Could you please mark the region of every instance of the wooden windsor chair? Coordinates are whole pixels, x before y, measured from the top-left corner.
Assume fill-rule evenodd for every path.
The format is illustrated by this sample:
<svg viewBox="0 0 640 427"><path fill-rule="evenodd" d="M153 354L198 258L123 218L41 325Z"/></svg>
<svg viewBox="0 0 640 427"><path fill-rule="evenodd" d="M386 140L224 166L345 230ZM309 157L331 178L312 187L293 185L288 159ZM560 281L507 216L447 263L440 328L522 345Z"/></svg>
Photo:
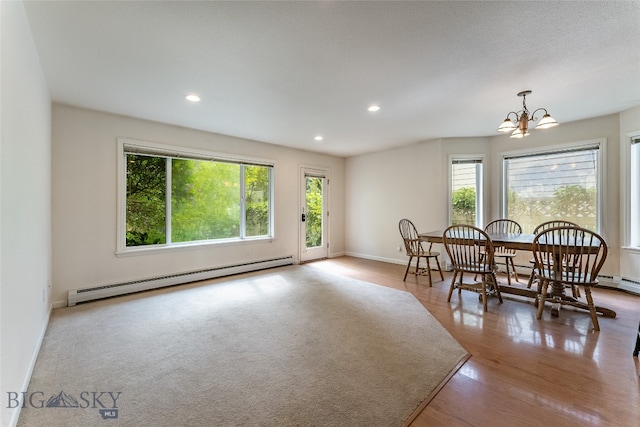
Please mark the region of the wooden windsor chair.
<svg viewBox="0 0 640 427"><path fill-rule="evenodd" d="M562 220L549 220L551 221L544 222L540 224L534 229L533 234L536 235L545 230L556 227L579 227L579 225L570 221ZM531 258L530 262L532 265L532 270L527 284L527 288L531 288L534 282L539 281L536 268L535 267L535 260ZM572 287L573 296L577 298L580 296L578 287Z"/></svg>
<svg viewBox="0 0 640 427"><path fill-rule="evenodd" d="M491 222L485 226L484 231L489 234L522 234L522 227L515 221L507 219L499 219ZM511 274L513 273L516 282L519 282L517 271L515 267L514 260L517 251L501 247L494 247L494 258L502 258L504 259L508 284L511 285Z"/></svg>
<svg viewBox="0 0 640 427"><path fill-rule="evenodd" d="M454 273L451 283L447 301L450 302L453 292L457 287L459 295L463 289L481 293L483 308L487 312L488 293L494 292L501 303L503 302L495 274L494 251L493 244L487 233L481 229L468 225L454 225L447 228L443 234L443 243L451 262ZM463 282L462 277L464 273L470 273L481 276L481 282L470 284Z"/></svg>
<svg viewBox="0 0 640 427"><path fill-rule="evenodd" d="M558 304L556 309L552 305L552 315L559 310L560 305L565 304L588 310L595 330L600 331L597 314L590 288L598 283L598 274L606 259L608 251L606 243L600 235L584 228L563 226L551 228L543 231L536 235L532 244L532 249L540 282L540 292L537 318L541 319L546 300L550 300L554 304ZM586 300L586 304L571 296L565 295L564 288L575 286L583 288Z"/></svg>
<svg viewBox="0 0 640 427"><path fill-rule="evenodd" d="M444 281L443 275L438 258L441 253L432 251L432 243L429 244L428 251L424 249L422 240L418 235L416 227L409 219L404 218L399 221L399 230L404 243L406 254L409 258L403 280L406 281L413 258L416 258L416 262L414 275L427 274L430 288L432 285L432 277L430 260L435 260L436 266L442 281ZM423 257L426 262L426 268L422 269L419 267L420 261Z"/></svg>

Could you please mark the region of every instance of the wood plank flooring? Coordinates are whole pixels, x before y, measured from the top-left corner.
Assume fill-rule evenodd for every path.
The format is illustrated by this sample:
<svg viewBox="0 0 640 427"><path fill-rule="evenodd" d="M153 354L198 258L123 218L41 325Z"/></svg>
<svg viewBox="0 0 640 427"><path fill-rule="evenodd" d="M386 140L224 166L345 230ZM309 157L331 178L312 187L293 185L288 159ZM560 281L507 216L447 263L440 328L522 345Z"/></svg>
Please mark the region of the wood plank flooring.
<svg viewBox="0 0 640 427"><path fill-rule="evenodd" d="M640 363L632 356L640 317L640 297L613 290L593 289L594 302L617 311L617 318L599 318L601 331L594 333L588 312L562 307L559 318L552 318L548 306L541 320L537 320L535 308L530 300L510 296L500 305L495 297L490 299L487 313L483 313L477 294L463 290L461 297L455 292L450 303L446 301L452 274L446 274L444 283L435 275L432 289L428 287L427 277L408 276L407 281L402 281L405 266L349 257L341 257L313 262L308 266L358 279L411 292L469 352L472 356L412 423L413 427L456 426L640 426ZM499 275L500 282L507 278Z"/></svg>

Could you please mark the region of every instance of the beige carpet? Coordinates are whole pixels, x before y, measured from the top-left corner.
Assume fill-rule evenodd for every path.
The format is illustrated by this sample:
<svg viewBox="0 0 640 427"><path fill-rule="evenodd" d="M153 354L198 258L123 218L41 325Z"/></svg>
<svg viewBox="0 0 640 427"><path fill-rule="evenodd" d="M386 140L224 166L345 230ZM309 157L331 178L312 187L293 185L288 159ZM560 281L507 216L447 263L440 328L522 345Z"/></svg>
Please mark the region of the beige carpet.
<svg viewBox="0 0 640 427"><path fill-rule="evenodd" d="M17 425L23 426L400 426L467 356L466 352L411 294L323 272L304 266L289 266L252 275L183 286L54 310Z"/></svg>

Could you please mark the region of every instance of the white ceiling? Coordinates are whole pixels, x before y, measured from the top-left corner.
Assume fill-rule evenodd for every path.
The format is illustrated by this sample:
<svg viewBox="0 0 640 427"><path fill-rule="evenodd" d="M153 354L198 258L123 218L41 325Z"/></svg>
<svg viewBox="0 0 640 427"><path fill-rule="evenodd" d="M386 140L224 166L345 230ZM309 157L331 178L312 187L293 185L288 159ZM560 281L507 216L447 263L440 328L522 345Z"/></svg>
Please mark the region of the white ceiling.
<svg viewBox="0 0 640 427"><path fill-rule="evenodd" d="M373 1L313 2L149 2L145 1L47 2L25 1L25 7L52 98L58 102L345 157L436 138L498 135L495 130L508 112L522 107L517 92L527 89L534 91L526 100L530 110L543 106L561 123L614 113L640 105L640 2L518 2L377 2ZM184 95L194 92L203 99L198 105L187 102ZM366 111L372 102L382 106L377 114ZM325 137L320 143L313 140L318 133Z"/></svg>

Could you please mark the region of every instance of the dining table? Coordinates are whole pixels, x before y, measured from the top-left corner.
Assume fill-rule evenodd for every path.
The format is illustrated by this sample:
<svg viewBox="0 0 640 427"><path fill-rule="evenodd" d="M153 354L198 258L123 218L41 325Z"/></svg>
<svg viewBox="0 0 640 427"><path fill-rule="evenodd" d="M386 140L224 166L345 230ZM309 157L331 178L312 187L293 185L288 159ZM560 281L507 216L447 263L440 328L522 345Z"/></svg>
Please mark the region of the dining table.
<svg viewBox="0 0 640 427"><path fill-rule="evenodd" d="M495 234L489 233L488 235L495 247L502 247L515 250L524 251L530 251L536 234L501 233ZM500 283L498 284L501 294L510 294L530 298L538 301L540 293L536 289ZM552 294L555 298L569 304L574 307L589 311L588 305L581 301L564 293L564 286L552 284L554 288ZM419 233L419 238L426 242L433 243L442 244L444 230L434 230L436 231L422 232ZM605 317L616 318L616 311L600 306L595 306L596 312L601 314ZM555 306L551 312L557 317L560 305Z"/></svg>

